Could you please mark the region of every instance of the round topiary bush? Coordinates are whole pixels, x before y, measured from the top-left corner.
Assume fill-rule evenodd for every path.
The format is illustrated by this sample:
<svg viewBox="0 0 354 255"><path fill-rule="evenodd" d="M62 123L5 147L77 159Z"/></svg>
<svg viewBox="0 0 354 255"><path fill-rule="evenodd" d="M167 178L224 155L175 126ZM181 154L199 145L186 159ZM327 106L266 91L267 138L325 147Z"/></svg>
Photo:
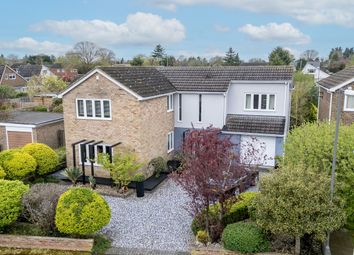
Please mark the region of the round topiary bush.
<svg viewBox="0 0 354 255"><path fill-rule="evenodd" d="M5 171L6 175L6 179L15 180L21 180L31 174L35 173L35 172L37 165L36 161L32 156L27 153L22 152L12 151L6 155L6 159L2 163L3 170Z"/></svg>
<svg viewBox="0 0 354 255"><path fill-rule="evenodd" d="M6 175L6 174L3 168L0 166L0 179L4 179Z"/></svg>
<svg viewBox="0 0 354 255"><path fill-rule="evenodd" d="M23 195L27 192L29 188L20 181L0 180L0 228L10 224L16 221L21 212L21 200Z"/></svg>
<svg viewBox="0 0 354 255"><path fill-rule="evenodd" d="M222 243L226 249L238 252L247 253L265 252L269 250L269 242L265 238L264 233L263 235L262 230L255 225L250 223L239 222L232 224L228 225L224 230L222 236Z"/></svg>
<svg viewBox="0 0 354 255"><path fill-rule="evenodd" d="M55 222L58 230L63 233L70 234L84 235L93 234L109 223L111 215L109 206L102 196L91 190L86 188L71 188L60 196L56 210Z"/></svg>
<svg viewBox="0 0 354 255"><path fill-rule="evenodd" d="M59 163L59 158L56 152L48 146L44 144L38 143L32 143L24 146L22 150L27 153L34 157L37 163L37 169L36 173L39 175L45 175L49 173L53 172Z"/></svg>

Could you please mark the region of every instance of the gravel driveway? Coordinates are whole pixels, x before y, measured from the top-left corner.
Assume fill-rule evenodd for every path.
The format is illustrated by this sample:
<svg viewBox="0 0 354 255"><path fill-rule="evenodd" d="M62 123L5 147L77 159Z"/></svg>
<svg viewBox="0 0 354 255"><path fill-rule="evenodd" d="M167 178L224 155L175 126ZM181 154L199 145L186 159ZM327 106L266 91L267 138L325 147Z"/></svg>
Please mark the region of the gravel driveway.
<svg viewBox="0 0 354 255"><path fill-rule="evenodd" d="M142 248L151 250L172 251L188 251L190 241L193 240L193 235L190 229L192 218L184 208L188 200L188 196L173 181L169 179L163 183L152 193L145 193L145 197L141 198L137 198L134 194L127 198L105 197L111 208L112 217L109 225L105 227L102 231L113 239L113 247L133 248Z"/></svg>

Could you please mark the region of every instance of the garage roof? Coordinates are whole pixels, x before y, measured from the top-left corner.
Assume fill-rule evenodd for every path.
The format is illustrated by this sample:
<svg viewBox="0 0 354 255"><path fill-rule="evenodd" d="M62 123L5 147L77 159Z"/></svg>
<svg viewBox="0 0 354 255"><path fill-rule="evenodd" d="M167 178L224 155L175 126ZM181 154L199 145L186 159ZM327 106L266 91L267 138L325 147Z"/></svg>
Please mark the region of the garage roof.
<svg viewBox="0 0 354 255"><path fill-rule="evenodd" d="M14 111L8 113L3 117L1 121L0 121L2 125L11 124L33 125L37 126L38 125L43 125L49 123L60 121L63 121L63 114L61 113L42 112L20 111Z"/></svg>

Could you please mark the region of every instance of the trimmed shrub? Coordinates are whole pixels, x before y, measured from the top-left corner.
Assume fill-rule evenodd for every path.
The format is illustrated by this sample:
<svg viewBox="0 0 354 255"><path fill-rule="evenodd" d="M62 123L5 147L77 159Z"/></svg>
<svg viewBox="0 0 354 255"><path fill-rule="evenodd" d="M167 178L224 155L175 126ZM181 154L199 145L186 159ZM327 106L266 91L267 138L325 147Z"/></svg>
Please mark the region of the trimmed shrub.
<svg viewBox="0 0 354 255"><path fill-rule="evenodd" d="M56 208L60 195L66 191L67 187L61 185L50 183L46 183L44 184L36 184L31 187L28 193L25 194L22 200L23 208L23 214L26 219L30 222L37 225L46 232L55 231L55 214Z"/></svg>
<svg viewBox="0 0 354 255"><path fill-rule="evenodd" d="M250 217L248 208L251 204L253 200L256 196L258 192L243 192L245 193L241 193L238 197L238 201L235 203L231 205L229 212L227 212L224 216L222 220L223 225L225 226L229 224L235 223L249 218Z"/></svg>
<svg viewBox="0 0 354 255"><path fill-rule="evenodd" d="M207 245L210 240L209 236L207 232L208 231L202 230L201 230L197 232L196 238L199 242L205 244L203 245Z"/></svg>
<svg viewBox="0 0 354 255"><path fill-rule="evenodd" d="M224 248L230 250L243 253L247 253L266 252L269 250L269 243L266 239L261 229L256 226L255 224L242 222L232 224L228 225L224 230L222 236L222 241Z"/></svg>
<svg viewBox="0 0 354 255"><path fill-rule="evenodd" d="M0 179L4 179L6 175L6 174L3 168L0 166Z"/></svg>
<svg viewBox="0 0 354 255"><path fill-rule="evenodd" d="M10 224L16 221L19 216L21 212L21 201L22 197L28 190L28 186L23 184L21 181L0 180L0 228Z"/></svg>
<svg viewBox="0 0 354 255"><path fill-rule="evenodd" d="M67 234L84 235L93 234L109 223L111 215L109 206L102 196L91 190L86 188L71 188L60 196L57 206L55 220L56 226L60 232Z"/></svg>
<svg viewBox="0 0 354 255"><path fill-rule="evenodd" d="M47 106L41 105L37 105L39 106L34 106L32 109L32 111L41 112L47 112L48 110Z"/></svg>
<svg viewBox="0 0 354 255"><path fill-rule="evenodd" d="M154 173L155 177L159 177L161 173L167 169L167 164L165 160L161 157L159 157L152 159L149 163L149 165L152 165L154 169Z"/></svg>
<svg viewBox="0 0 354 255"><path fill-rule="evenodd" d="M55 150L56 154L57 152L59 163L67 162L66 161L66 149L64 146L56 149Z"/></svg>
<svg viewBox="0 0 354 255"><path fill-rule="evenodd" d="M23 147L23 151L29 154L34 157L37 163L37 167L36 172L39 175L45 175L54 171L59 163L59 159L58 156L55 151L48 146L44 144L40 143L30 143L32 144L28 144Z"/></svg>
<svg viewBox="0 0 354 255"><path fill-rule="evenodd" d="M31 174L35 173L35 172L37 165L36 161L32 156L27 153L21 152L16 152L19 150L14 150L16 151L7 152L5 157L7 158L2 162L2 166L6 174L6 178L12 180L21 180L23 179Z"/></svg>

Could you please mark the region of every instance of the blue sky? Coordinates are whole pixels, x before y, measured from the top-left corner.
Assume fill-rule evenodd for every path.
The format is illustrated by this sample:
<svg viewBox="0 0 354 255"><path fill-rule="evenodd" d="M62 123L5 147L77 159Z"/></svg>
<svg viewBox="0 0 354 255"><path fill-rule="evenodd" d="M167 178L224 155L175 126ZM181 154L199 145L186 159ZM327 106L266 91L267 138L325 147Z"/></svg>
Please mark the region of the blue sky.
<svg viewBox="0 0 354 255"><path fill-rule="evenodd" d="M29 1L13 0L2 3L2 15L0 15L0 53L6 55L13 54L20 55L41 53L59 55L71 49L76 42L86 40L94 42L100 46L112 49L118 58L128 59L138 54L149 55L156 44L160 42L166 49L167 53L176 56L200 56L209 58L216 55L223 55L229 46L235 48L242 59L259 58L266 59L271 50L277 46L288 48L295 56L308 49L316 49L322 57L327 58L330 49L337 46L354 47L354 0L314 0L310 1L296 0L289 1L281 0L132 0L69 0L53 1L35 0Z"/></svg>

